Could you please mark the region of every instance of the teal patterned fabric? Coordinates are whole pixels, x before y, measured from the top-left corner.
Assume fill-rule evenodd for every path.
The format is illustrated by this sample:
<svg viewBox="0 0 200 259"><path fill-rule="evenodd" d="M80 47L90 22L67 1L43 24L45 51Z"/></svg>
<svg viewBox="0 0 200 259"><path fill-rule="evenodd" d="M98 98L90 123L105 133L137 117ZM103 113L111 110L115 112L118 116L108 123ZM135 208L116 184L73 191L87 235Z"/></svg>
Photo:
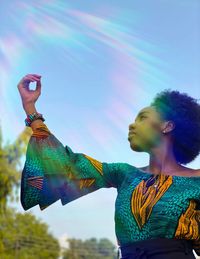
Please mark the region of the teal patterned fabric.
<svg viewBox="0 0 200 259"><path fill-rule="evenodd" d="M114 216L116 237L119 245L127 244L135 241L156 238L160 237L194 239L197 243L197 250L199 245L200 233L200 177L165 176L156 176L150 173L146 173L139 169L127 163L113 163L101 162L82 153L74 153L69 146L64 146L52 133L48 137L40 138L31 136L27 148L26 159L21 178L21 203L25 211L36 205L40 205L41 211L60 199L62 206L76 199L93 192L101 188L110 188L112 187L117 189L117 195L115 203L115 214Z"/></svg>
<svg viewBox="0 0 200 259"><path fill-rule="evenodd" d="M140 170L133 169L133 175L130 171L130 174L122 184L118 190L115 206L115 229L117 237L121 244L125 244L136 241L161 237L170 238L181 238L192 239L192 229L186 233L181 233L179 237L175 235L178 226L178 222L182 215L189 207L190 201L194 199L194 206L196 203L196 208L191 208L190 213L195 214L196 212L195 219L191 218L194 222L194 231L197 231L196 236L200 236L200 185L200 177L185 177L173 176L173 181L171 185L168 189L154 205L148 219L145 218L145 222L142 227L136 222L137 213L133 214L131 208L131 199L133 191L141 181L147 181L152 175L144 173ZM186 219L190 220L189 214L187 219L187 216L184 223L188 224ZM150 210L151 206L148 206L146 211ZM190 228L193 228L192 224L190 224Z"/></svg>

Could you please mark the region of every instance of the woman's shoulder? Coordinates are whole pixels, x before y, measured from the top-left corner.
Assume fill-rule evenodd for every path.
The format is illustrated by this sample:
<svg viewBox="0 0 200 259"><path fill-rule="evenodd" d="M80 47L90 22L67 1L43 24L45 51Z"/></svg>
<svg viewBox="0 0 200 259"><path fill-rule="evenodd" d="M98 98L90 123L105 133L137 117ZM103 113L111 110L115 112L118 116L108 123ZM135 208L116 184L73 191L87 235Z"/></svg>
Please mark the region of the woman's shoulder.
<svg viewBox="0 0 200 259"><path fill-rule="evenodd" d="M200 169L196 169L190 168L183 166L182 167L181 165L180 170L176 171L177 172L173 175L188 176L192 176L190 175L200 177ZM148 167L149 166L143 166L145 167L136 168L145 173L149 173L148 169L147 171Z"/></svg>
<svg viewBox="0 0 200 259"><path fill-rule="evenodd" d="M191 176L191 175L199 177L198 176L200 177L200 169L195 169L182 166L183 170L182 173L186 176Z"/></svg>

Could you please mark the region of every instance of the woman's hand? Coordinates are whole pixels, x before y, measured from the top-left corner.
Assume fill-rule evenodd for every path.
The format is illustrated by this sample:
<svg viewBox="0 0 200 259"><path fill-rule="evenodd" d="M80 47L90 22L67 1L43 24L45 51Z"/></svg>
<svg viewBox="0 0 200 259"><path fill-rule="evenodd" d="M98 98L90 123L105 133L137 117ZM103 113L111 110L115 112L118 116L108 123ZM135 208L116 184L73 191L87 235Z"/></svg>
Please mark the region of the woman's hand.
<svg viewBox="0 0 200 259"><path fill-rule="evenodd" d="M41 93L41 76L36 74L27 74L27 75L23 77L20 81L17 86L19 90L22 100L23 106L30 104L35 104L35 103L40 95ZM36 89L34 90L30 90L29 87L30 82L35 82L36 80Z"/></svg>

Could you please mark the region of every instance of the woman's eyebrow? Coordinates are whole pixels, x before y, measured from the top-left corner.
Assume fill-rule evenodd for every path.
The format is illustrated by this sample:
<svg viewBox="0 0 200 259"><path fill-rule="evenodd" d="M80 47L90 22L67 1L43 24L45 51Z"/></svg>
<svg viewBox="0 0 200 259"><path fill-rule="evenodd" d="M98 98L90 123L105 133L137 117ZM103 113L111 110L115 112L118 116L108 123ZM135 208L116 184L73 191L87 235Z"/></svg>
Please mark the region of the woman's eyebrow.
<svg viewBox="0 0 200 259"><path fill-rule="evenodd" d="M141 112L137 115L139 116L146 113L150 113L148 111L144 111L142 112Z"/></svg>
<svg viewBox="0 0 200 259"><path fill-rule="evenodd" d="M146 113L150 113L147 111L142 111L144 112L140 112L135 119L135 121L136 121L138 117Z"/></svg>

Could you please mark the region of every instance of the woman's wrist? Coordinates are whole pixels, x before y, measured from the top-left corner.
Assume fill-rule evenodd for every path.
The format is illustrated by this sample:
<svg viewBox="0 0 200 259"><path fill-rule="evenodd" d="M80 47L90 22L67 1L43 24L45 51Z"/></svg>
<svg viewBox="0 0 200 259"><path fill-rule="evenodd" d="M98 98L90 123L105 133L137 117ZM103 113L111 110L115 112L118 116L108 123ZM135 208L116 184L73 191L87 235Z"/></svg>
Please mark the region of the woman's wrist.
<svg viewBox="0 0 200 259"><path fill-rule="evenodd" d="M23 107L26 113L26 115L31 114L35 112L37 113L37 111L35 107L35 104L33 103L23 103ZM45 125L41 119L37 119L33 121L30 126L31 126L32 130L35 131L36 129L37 128L41 126L44 126Z"/></svg>
<svg viewBox="0 0 200 259"><path fill-rule="evenodd" d="M35 107L35 104L33 103L25 103L27 104L23 103L23 107L27 115L38 111L36 109Z"/></svg>

